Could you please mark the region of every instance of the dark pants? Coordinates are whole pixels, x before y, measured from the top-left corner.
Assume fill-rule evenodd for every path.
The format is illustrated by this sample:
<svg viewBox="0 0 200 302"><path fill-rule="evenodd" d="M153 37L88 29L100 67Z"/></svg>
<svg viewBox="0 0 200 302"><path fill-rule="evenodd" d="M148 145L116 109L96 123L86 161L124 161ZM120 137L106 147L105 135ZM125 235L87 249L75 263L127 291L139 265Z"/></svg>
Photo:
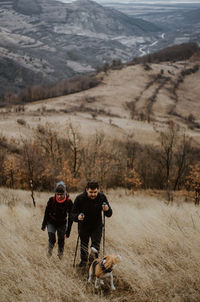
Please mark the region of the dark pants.
<svg viewBox="0 0 200 302"><path fill-rule="evenodd" d="M81 261L86 262L87 262L88 258L88 249L89 239L91 239L91 247L93 247L98 251L99 251L102 234L102 226L99 227L94 229L86 229L80 228L79 231L81 246L80 254L81 258ZM93 261L93 257L91 256L90 255L89 262L91 262Z"/></svg>
<svg viewBox="0 0 200 302"><path fill-rule="evenodd" d="M56 241L56 233L57 231L58 243L58 251L59 253L63 253L64 249L64 244L65 238L64 238L66 231L66 226L65 224L60 226L56 226L48 223L47 227L48 231L49 243L49 249L53 249L54 246Z"/></svg>

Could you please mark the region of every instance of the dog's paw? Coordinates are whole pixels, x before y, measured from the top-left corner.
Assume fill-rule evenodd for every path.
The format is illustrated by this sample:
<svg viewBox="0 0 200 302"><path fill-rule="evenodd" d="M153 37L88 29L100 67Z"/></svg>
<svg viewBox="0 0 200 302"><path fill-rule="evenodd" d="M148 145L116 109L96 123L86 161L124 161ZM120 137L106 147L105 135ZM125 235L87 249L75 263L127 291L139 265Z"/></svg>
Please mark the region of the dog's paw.
<svg viewBox="0 0 200 302"><path fill-rule="evenodd" d="M104 285L104 281L102 280L100 280L100 284L103 285Z"/></svg>
<svg viewBox="0 0 200 302"><path fill-rule="evenodd" d="M116 289L113 285L111 288L112 290L116 290Z"/></svg>
<svg viewBox="0 0 200 302"><path fill-rule="evenodd" d="M88 283L92 282L91 281L91 278L88 278Z"/></svg>

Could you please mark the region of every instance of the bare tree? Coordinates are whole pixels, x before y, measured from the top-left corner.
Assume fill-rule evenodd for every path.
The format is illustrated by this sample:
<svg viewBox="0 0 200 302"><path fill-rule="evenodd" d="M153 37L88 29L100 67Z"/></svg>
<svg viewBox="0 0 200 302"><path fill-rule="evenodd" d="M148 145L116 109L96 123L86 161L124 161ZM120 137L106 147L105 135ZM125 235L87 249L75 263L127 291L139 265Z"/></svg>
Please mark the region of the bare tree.
<svg viewBox="0 0 200 302"><path fill-rule="evenodd" d="M176 175L174 179L173 191L174 190L179 189L179 186L185 181L181 178L183 178L190 164L192 149L191 145L191 141L184 133L180 140L179 144L176 151L175 157Z"/></svg>
<svg viewBox="0 0 200 302"><path fill-rule="evenodd" d="M178 135L178 129L176 125L172 122L170 122L168 128L165 132L161 132L159 137L161 150L160 153L160 157L158 157L158 160L162 169L163 169L164 178L165 186L164 184L165 189L166 189L168 202L173 202L173 196L171 192L172 186L172 182L173 164L175 149L177 143Z"/></svg>
<svg viewBox="0 0 200 302"><path fill-rule="evenodd" d="M79 171L80 167L82 163L83 148L82 145L81 137L78 130L71 124L73 123L69 123L67 127L68 137L69 145L72 152L72 164L73 176L76 177Z"/></svg>
<svg viewBox="0 0 200 302"><path fill-rule="evenodd" d="M24 162L25 162L28 174L29 182L29 186L31 193L31 195L34 207L36 207L36 204L34 194L34 168L35 164L33 154L30 147L30 144L27 143L27 141L23 140L23 144Z"/></svg>
<svg viewBox="0 0 200 302"><path fill-rule="evenodd" d="M43 154L44 152L49 158L52 162L55 170L57 166L61 164L62 160L63 151L61 147L61 143L58 137L58 133L57 132L53 130L53 125L49 123L48 122L45 126L41 126L39 125L36 131L36 135L35 133L37 143L40 145L43 150Z"/></svg>

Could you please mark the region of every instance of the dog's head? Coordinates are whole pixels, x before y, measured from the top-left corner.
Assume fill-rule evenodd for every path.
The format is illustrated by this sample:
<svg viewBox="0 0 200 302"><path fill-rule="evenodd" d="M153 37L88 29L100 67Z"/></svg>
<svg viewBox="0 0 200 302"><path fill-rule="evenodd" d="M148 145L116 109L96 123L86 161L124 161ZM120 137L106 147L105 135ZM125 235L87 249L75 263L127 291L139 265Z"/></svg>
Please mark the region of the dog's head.
<svg viewBox="0 0 200 302"><path fill-rule="evenodd" d="M112 268L118 263L121 261L121 256L119 255L107 255L109 256L105 256L103 259L103 264L106 269Z"/></svg>

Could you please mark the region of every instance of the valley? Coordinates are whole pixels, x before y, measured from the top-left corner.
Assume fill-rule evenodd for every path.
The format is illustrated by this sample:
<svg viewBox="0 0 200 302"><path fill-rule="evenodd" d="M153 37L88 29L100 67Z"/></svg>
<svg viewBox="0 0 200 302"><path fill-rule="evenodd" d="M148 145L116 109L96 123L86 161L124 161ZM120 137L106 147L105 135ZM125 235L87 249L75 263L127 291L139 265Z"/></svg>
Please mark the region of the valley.
<svg viewBox="0 0 200 302"><path fill-rule="evenodd" d="M199 21L199 4L183 5L179 7L178 5L152 6L139 4L113 5L109 7L110 3L103 6L93 1L87 0L81 0L70 3L64 3L52 0L31 1L17 0L8 0L0 3L0 95L10 91L17 92L31 85L39 85L52 84L60 80L68 79L78 74L94 72L98 67L116 60L120 60L124 63L135 57L154 52L174 44L193 41L199 43L200 26Z"/></svg>

